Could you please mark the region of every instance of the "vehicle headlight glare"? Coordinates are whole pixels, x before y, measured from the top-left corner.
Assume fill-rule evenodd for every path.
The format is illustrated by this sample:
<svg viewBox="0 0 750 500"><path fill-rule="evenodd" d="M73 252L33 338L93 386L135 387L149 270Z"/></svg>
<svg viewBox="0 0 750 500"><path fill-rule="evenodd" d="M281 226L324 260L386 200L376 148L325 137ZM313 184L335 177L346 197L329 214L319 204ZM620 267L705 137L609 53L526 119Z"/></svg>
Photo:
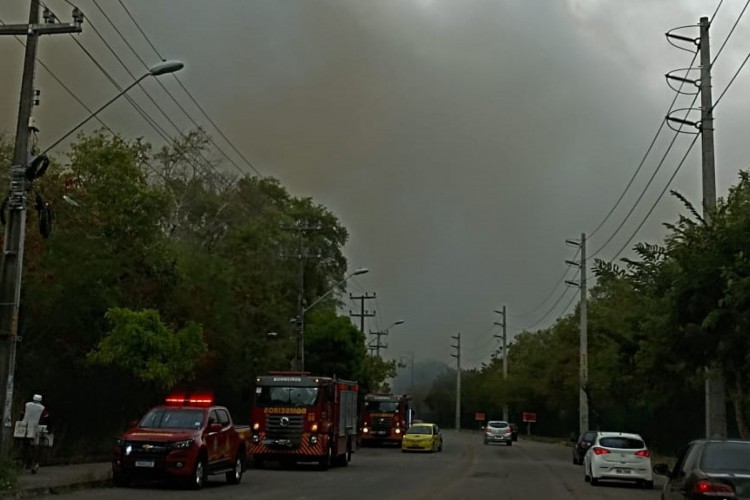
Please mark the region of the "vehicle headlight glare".
<svg viewBox="0 0 750 500"><path fill-rule="evenodd" d="M126 457L128 454L129 456L132 451L132 447L131 445L127 445L125 448L125 453Z"/></svg>
<svg viewBox="0 0 750 500"><path fill-rule="evenodd" d="M366 427L363 428L363 433L368 433L368 428Z"/></svg>

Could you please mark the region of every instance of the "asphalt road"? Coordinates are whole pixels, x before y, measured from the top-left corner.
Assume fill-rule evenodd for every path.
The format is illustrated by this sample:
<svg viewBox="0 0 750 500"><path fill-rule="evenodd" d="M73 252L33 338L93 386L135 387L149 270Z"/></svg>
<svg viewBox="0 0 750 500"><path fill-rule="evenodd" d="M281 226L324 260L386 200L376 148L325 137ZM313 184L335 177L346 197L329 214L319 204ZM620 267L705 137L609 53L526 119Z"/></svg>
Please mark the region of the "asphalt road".
<svg viewBox="0 0 750 500"><path fill-rule="evenodd" d="M480 434L446 431L444 435L444 452L432 454L402 453L396 448L366 448L358 450L348 467L331 469L324 472L304 465L288 469L270 467L262 470L248 470L239 486L225 484L223 476L214 476L202 491L186 491L162 484L142 484L126 489L116 488L81 491L66 496L84 499L131 499L136 497L175 499L193 498L273 500L402 499L414 500L498 498L514 500L599 499L658 499L663 479L656 475L657 488L649 491L624 483L616 483L593 486L583 481L583 468L572 464L570 448L557 444L547 444L522 439L510 447L503 445L484 446Z"/></svg>

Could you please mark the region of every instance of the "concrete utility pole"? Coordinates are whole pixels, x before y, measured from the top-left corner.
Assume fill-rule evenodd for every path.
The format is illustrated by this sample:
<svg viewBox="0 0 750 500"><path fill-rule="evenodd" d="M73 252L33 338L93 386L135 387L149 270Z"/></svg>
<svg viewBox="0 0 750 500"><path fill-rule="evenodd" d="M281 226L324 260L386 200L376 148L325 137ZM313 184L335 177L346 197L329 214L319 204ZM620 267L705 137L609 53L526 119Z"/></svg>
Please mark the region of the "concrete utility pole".
<svg viewBox="0 0 750 500"><path fill-rule="evenodd" d="M380 340L381 336L387 336L391 328L395 326L403 324L406 321L402 320L398 320L393 323L383 330L374 332L370 331L370 335L377 335L377 340L374 348L376 352L376 356L380 357L380 348L388 348L387 344L382 344Z"/></svg>
<svg viewBox="0 0 750 500"><path fill-rule="evenodd" d="M588 372L588 358L587 353L588 349L587 330L587 278L586 273L587 269L586 258L586 235L582 232L580 241L570 240L566 240L566 242L579 247L581 256L580 263L573 261L566 261L569 265L578 266L580 269L580 282L566 281L567 284L579 287L580 291L580 329L579 354L579 432L583 433L589 430Z"/></svg>
<svg viewBox="0 0 750 500"><path fill-rule="evenodd" d="M460 332L455 336L451 337L457 341L458 344L451 346L456 349L456 354L450 356L456 358L457 364L456 395L455 402L456 406L455 413L455 426L456 430L460 430L461 424L461 334Z"/></svg>
<svg viewBox="0 0 750 500"><path fill-rule="evenodd" d="M375 335L377 338L373 346L370 348L374 350L375 356L380 357L380 349L383 348L383 349L387 348L387 344L381 344L381 336L384 336L388 334L387 329L382 331L374 331L376 332L370 331L369 334L371 335Z"/></svg>
<svg viewBox="0 0 750 500"><path fill-rule="evenodd" d="M374 291L371 296L367 293L360 296L355 296L350 293L350 300L360 300L361 306L360 313L353 313L350 309L350 317L360 317L360 332L364 334L364 325L366 317L374 317L377 313L374 311L370 312L365 310L365 300L370 300L376 298L376 294Z"/></svg>
<svg viewBox="0 0 750 500"><path fill-rule="evenodd" d="M708 17L701 17L700 22L700 55L701 73L700 82L701 104L701 121L700 126L702 146L702 162L703 216L707 224L711 224L711 213L716 206L713 100L712 96L711 75L711 61L709 31L710 23ZM713 365L706 370L705 393L706 438L727 438L727 423L724 381L719 367Z"/></svg>
<svg viewBox="0 0 750 500"><path fill-rule="evenodd" d="M495 335L496 338L501 338L502 342L502 350L503 356L502 360L503 364L503 380L507 381L508 376L507 351L507 325L506 306L504 305L501 310L496 310L494 311L502 316L502 323L495 322L495 325L502 326L502 336ZM506 401L503 406L503 420L507 422L509 418L509 409Z"/></svg>
<svg viewBox="0 0 750 500"><path fill-rule="evenodd" d="M283 229L297 232L298 244L298 251L295 257L298 261L298 287L297 310L297 317L292 320L296 323L297 334L296 349L294 361L295 371L304 371L304 312L305 308L304 289L304 276L306 259L309 257L306 250L305 243L305 234L312 231L318 231L322 229L320 223L312 226L304 224L302 220L297 220L294 226L282 226Z"/></svg>
<svg viewBox="0 0 750 500"><path fill-rule="evenodd" d="M12 444L12 409L16 348L18 340L18 329L28 197L30 182L26 175L26 169L30 163L29 138L31 112L34 101L34 76L38 37L45 34L60 34L82 32L83 15L76 7L73 11L74 23L60 23L45 9L45 24L39 24L40 0L31 0L29 19L27 24L0 26L0 35L27 35L22 81L10 186L8 222L5 229L3 258L0 273L0 372L0 388L5 387L2 392L3 423L0 435L0 458L7 457Z"/></svg>

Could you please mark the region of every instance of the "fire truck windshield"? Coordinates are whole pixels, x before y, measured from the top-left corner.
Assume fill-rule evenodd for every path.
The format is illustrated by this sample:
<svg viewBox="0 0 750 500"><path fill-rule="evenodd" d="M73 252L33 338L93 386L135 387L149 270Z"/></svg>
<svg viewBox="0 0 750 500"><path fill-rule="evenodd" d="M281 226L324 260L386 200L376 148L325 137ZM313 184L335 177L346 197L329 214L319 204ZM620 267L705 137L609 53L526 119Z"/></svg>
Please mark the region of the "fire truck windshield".
<svg viewBox="0 0 750 500"><path fill-rule="evenodd" d="M317 398L319 389L316 387L297 387L265 386L256 388L256 404L260 407L287 406L292 406L297 407L314 405Z"/></svg>
<svg viewBox="0 0 750 500"><path fill-rule="evenodd" d="M399 405L397 401L365 401L365 408L367 411L376 412L390 413L397 412Z"/></svg>
<svg viewBox="0 0 750 500"><path fill-rule="evenodd" d="M140 428L162 428L185 429L198 429L202 428L205 411L198 409L157 408L146 414L140 423Z"/></svg>

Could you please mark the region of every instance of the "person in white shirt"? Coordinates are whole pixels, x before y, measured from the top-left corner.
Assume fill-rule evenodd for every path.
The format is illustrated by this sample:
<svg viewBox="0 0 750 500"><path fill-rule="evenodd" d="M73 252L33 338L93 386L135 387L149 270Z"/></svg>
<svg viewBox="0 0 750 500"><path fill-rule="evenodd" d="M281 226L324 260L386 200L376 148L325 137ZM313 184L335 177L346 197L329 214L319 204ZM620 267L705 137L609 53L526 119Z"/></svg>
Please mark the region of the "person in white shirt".
<svg viewBox="0 0 750 500"><path fill-rule="evenodd" d="M22 420L26 425L26 435L27 443L32 451L27 457L27 462L25 465L30 468L32 473L36 473L39 468L40 444L40 438L41 432L40 425L49 425L49 416L46 408L42 403L42 396L39 394L34 394L31 401L25 404Z"/></svg>

